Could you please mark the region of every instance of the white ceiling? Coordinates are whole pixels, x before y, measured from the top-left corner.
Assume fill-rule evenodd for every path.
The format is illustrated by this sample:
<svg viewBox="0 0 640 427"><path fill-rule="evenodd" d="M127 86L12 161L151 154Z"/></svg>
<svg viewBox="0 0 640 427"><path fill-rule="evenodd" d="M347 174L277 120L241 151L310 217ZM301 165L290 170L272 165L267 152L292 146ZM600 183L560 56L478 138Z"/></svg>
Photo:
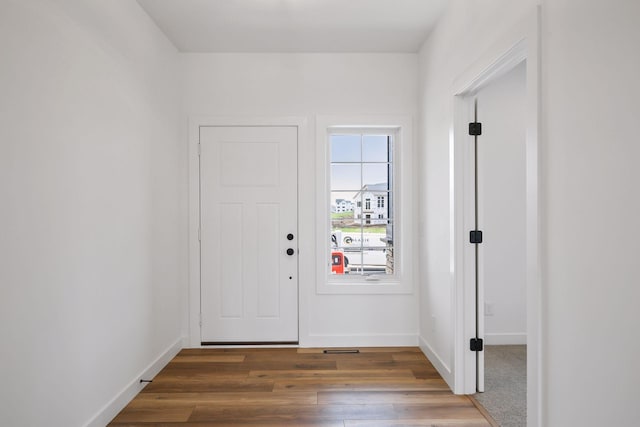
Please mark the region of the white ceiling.
<svg viewBox="0 0 640 427"><path fill-rule="evenodd" d="M183 52L417 52L443 10L447 0L136 0L140 4L179 50Z"/></svg>

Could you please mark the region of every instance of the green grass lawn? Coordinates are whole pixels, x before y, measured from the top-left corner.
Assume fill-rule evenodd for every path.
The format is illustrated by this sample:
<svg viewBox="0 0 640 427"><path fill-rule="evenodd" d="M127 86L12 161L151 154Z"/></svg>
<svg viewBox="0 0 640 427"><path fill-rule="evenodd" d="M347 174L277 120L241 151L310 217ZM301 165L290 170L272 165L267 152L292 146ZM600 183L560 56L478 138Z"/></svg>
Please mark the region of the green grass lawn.
<svg viewBox="0 0 640 427"><path fill-rule="evenodd" d="M331 219L353 219L353 212L343 212L341 213L331 213Z"/></svg>
<svg viewBox="0 0 640 427"><path fill-rule="evenodd" d="M367 233L371 233L386 234L386 226L382 225L383 226L368 226L370 227L365 226L362 228L362 232ZM341 231L344 233L361 233L361 227L336 227L331 231Z"/></svg>

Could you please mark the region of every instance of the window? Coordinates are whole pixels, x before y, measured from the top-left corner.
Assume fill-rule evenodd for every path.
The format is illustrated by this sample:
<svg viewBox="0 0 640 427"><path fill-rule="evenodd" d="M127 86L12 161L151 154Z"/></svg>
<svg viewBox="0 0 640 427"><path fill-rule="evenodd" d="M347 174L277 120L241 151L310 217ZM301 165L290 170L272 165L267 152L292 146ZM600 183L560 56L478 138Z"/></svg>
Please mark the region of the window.
<svg viewBox="0 0 640 427"><path fill-rule="evenodd" d="M394 275L393 249L394 219L392 202L394 198L393 178L394 174L393 157L394 134L390 132L349 130L341 130L329 133L330 157L330 199L332 209L328 211L330 219L331 249L328 259L334 261L339 254L344 256L344 265L340 269L333 267L331 274L366 275ZM354 207L351 212L338 212L334 207L341 201L348 200Z"/></svg>
<svg viewBox="0 0 640 427"><path fill-rule="evenodd" d="M415 225L413 192L414 182L414 146L412 117L403 115L349 116L316 116L316 190L316 210L313 215L316 234L316 293L328 295L364 295L411 294L414 290L414 274L417 267L416 255L414 250L417 226ZM329 212L337 199L351 201L353 210L340 217ZM333 265L333 252L343 255L342 267ZM365 184L385 184L382 188L363 188ZM384 197L384 207L377 208L377 196ZM377 240L366 240L368 232L375 232ZM371 210L366 210L364 202L367 197L371 200Z"/></svg>

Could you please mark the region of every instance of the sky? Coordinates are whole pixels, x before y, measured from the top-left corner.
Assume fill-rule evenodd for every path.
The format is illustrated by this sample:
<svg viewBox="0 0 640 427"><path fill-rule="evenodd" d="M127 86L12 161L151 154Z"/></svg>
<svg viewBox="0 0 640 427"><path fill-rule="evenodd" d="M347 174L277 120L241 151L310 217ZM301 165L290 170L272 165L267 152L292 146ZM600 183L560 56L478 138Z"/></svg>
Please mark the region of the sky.
<svg viewBox="0 0 640 427"><path fill-rule="evenodd" d="M331 152L331 204L335 204L336 199L352 200L358 191L366 184L373 184L386 183L388 178L387 167L388 156L387 143L388 135L341 135L335 134L330 136Z"/></svg>

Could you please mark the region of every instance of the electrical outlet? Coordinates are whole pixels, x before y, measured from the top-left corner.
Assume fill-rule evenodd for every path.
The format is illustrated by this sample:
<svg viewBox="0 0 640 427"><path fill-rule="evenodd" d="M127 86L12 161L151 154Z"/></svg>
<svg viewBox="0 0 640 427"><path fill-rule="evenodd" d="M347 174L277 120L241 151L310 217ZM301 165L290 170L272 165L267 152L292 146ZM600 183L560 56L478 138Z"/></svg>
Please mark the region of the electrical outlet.
<svg viewBox="0 0 640 427"><path fill-rule="evenodd" d="M436 330L436 316L431 316L432 319L431 324L431 328L432 332L435 332Z"/></svg>

